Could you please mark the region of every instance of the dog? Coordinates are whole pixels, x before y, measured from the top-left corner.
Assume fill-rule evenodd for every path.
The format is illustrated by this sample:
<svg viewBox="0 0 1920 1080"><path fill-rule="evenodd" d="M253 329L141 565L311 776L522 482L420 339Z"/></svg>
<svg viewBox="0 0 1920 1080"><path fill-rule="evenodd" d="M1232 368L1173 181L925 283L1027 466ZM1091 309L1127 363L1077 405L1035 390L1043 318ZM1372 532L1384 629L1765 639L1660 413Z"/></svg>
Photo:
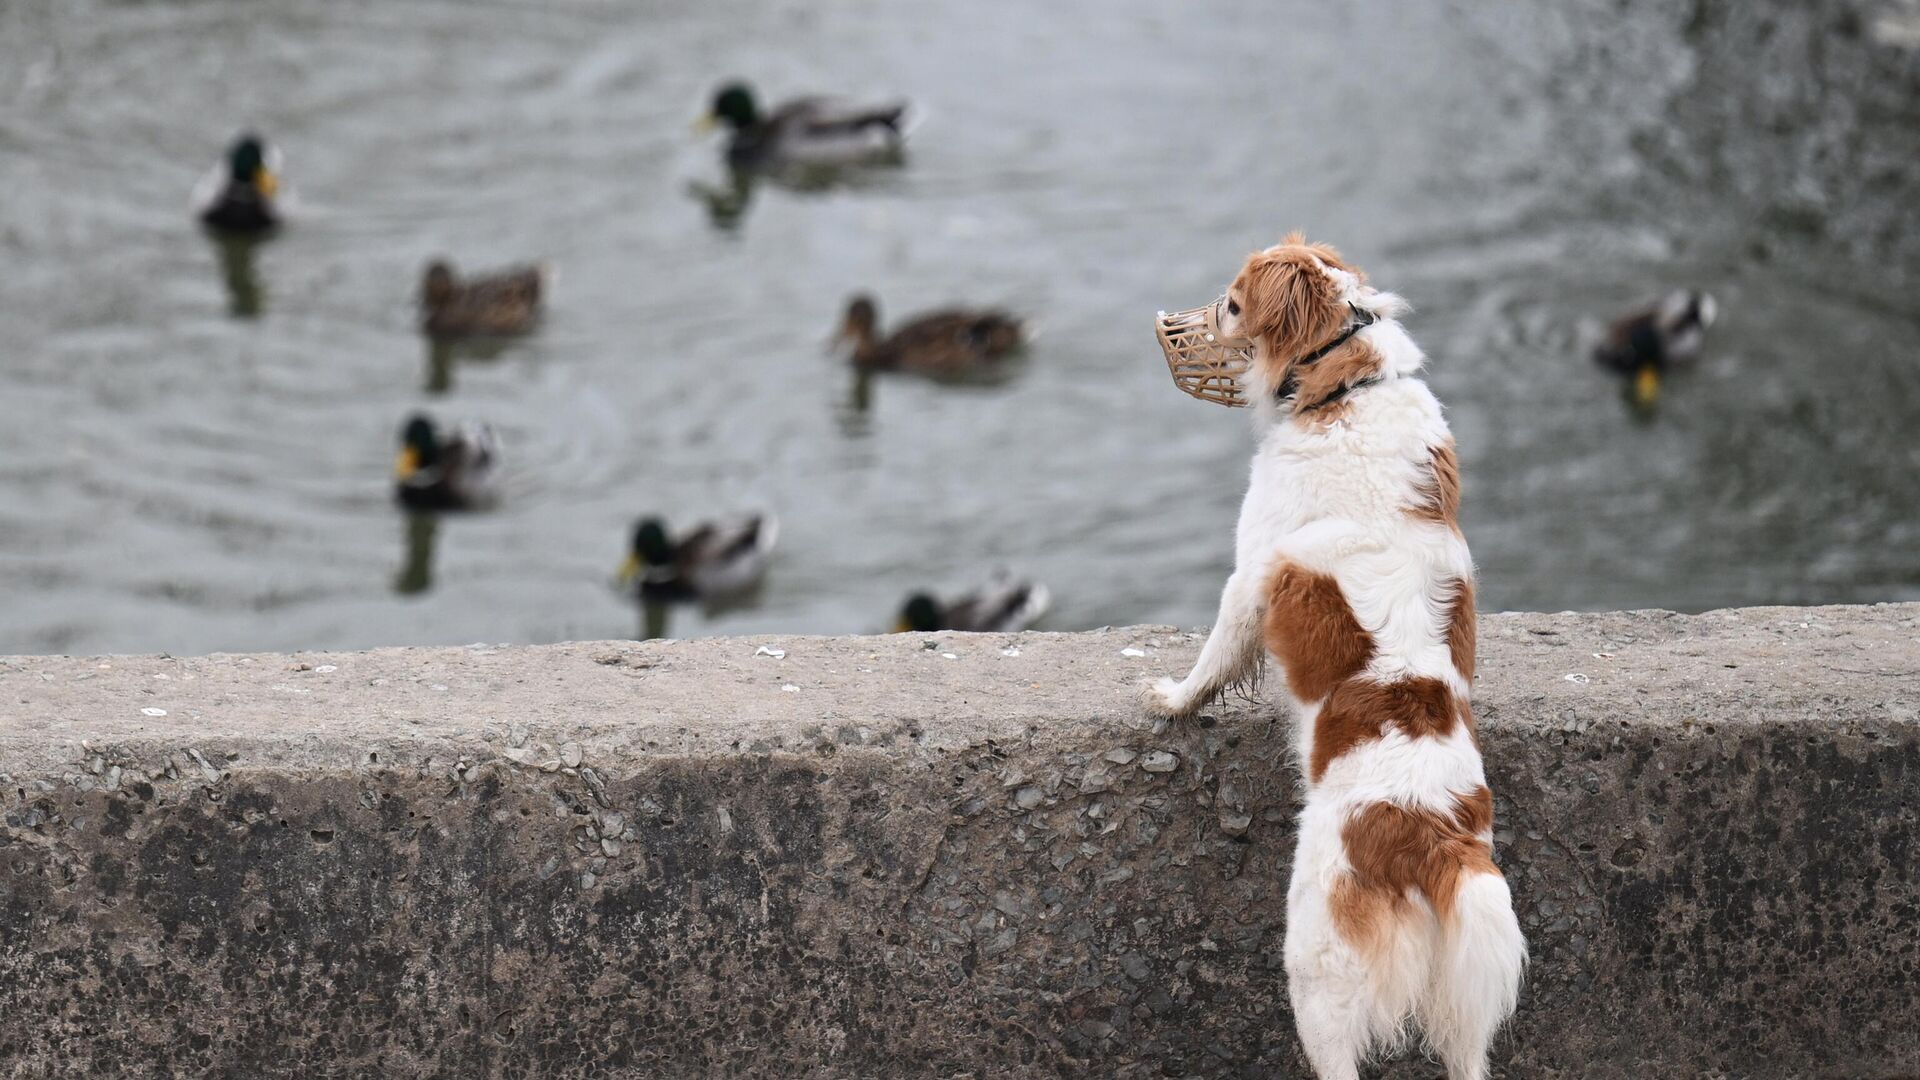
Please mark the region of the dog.
<svg viewBox="0 0 1920 1080"><path fill-rule="evenodd" d="M1453 1080L1484 1079L1490 1041L1515 1008L1527 952L1506 881L1492 858L1492 807L1469 703L1476 641L1473 562L1457 521L1460 486L1455 448L1439 402L1418 377L1425 356L1397 320L1409 309L1400 297L1375 289L1332 248L1295 234L1247 259L1223 302L1222 331L1254 343L1252 364L1240 380L1262 430L1237 528L1235 569L1225 583L1215 624L1188 676L1151 681L1142 691L1151 712L1177 720L1191 715L1231 687L1253 685L1262 673L1263 649L1277 660L1298 717L1296 745L1306 793L1289 895L1285 955L1292 1006L1305 1051L1320 1080L1354 1080L1370 1055L1399 1046L1416 1025Z"/></svg>

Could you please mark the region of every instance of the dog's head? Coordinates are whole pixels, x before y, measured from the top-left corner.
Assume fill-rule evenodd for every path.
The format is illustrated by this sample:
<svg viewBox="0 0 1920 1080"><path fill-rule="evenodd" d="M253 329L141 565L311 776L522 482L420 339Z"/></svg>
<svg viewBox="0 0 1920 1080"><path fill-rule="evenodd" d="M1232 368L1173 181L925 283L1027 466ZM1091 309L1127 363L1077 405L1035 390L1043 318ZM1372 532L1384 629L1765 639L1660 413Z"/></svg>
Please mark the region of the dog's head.
<svg viewBox="0 0 1920 1080"><path fill-rule="evenodd" d="M1247 374L1251 390L1261 398L1291 398L1295 412L1312 409L1344 392L1344 388L1380 372L1382 357L1364 339L1340 339L1357 319L1370 319L1384 296L1367 287L1364 273L1344 262L1334 247L1308 242L1296 231L1275 246L1249 256L1227 293L1221 328L1226 335L1255 341L1253 369ZM1330 352L1319 352L1335 342L1342 342Z"/></svg>

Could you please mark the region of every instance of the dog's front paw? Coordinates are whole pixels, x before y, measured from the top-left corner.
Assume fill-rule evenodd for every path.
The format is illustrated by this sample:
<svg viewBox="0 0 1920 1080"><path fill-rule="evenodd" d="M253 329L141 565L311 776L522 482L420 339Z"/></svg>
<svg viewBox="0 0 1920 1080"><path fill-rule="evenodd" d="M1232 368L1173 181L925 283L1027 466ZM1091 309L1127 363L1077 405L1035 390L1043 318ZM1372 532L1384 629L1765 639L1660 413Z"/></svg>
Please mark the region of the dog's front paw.
<svg viewBox="0 0 1920 1080"><path fill-rule="evenodd" d="M1169 719L1182 719L1192 714L1198 707L1199 702L1191 700L1185 692L1183 683L1171 677L1163 677L1143 683L1140 688L1140 699L1143 706L1151 715Z"/></svg>

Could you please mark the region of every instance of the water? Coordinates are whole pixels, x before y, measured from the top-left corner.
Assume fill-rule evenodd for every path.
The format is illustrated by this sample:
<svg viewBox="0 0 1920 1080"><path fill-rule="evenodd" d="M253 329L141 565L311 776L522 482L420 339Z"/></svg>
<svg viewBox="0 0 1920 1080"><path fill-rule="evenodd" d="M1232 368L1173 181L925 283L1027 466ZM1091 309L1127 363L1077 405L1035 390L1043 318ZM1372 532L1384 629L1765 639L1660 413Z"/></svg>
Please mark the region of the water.
<svg viewBox="0 0 1920 1080"><path fill-rule="evenodd" d="M1300 225L1406 295L1462 447L1467 521L1488 608L1678 607L1920 598L1919 245L1920 61L1899 42L1903 3L1749 13L1684 2L1323 5L1303 2L1037 4L569 3L10 0L0 18L0 652L280 649L628 636L640 620L608 587L632 518L768 507L783 518L783 549L757 601L725 612L675 611L671 634L877 631L910 589L963 586L1004 565L1052 586L1051 628L1211 620L1251 442L1244 417L1184 398L1169 383L1149 327L1152 313L1212 297L1247 252ZM723 184L717 150L687 129L715 83L738 74L765 92L908 93L927 112L905 167L816 192L759 185L728 227L688 187ZM1011 305L1040 319L1044 333L1012 380L986 388L882 380L864 414L824 345L848 293L875 290L884 318L952 301ZM531 339L435 368L413 329L412 297L421 264L442 252L468 268L546 256L561 269L548 320ZM1584 355L1589 323L1675 283L1711 288L1727 312L1702 366L1673 380L1657 415L1637 419ZM388 471L398 424L414 407L491 421L506 442L511 478L498 512L412 526L388 504ZM301 213L246 266L200 236L185 214L186 193L236 129L250 124L282 145Z"/></svg>

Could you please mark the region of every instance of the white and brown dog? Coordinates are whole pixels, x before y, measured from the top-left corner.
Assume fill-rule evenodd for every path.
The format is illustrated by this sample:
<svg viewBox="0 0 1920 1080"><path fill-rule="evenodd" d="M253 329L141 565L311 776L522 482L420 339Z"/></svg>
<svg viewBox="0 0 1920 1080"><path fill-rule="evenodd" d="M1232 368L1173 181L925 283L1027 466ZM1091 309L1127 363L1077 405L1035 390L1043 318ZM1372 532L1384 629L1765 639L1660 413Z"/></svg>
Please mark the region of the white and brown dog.
<svg viewBox="0 0 1920 1080"><path fill-rule="evenodd" d="M1285 947L1291 1002L1307 1055L1321 1080L1351 1080L1371 1052L1396 1045L1416 1023L1453 1080L1485 1078L1489 1040L1515 1008L1526 952L1506 882L1492 859L1492 806L1469 702L1476 639L1472 558L1456 522L1459 482L1453 442L1437 399L1417 376L1425 357L1395 318L1407 310L1399 296L1375 290L1331 248L1294 236L1249 258L1228 292L1222 330L1256 343L1243 388L1258 410L1262 433L1237 528L1235 570L1225 584L1216 623L1191 674L1147 687L1148 707L1171 718L1189 716L1229 687L1257 679L1265 650L1278 661L1298 715L1297 744L1306 790L1290 893Z"/></svg>

